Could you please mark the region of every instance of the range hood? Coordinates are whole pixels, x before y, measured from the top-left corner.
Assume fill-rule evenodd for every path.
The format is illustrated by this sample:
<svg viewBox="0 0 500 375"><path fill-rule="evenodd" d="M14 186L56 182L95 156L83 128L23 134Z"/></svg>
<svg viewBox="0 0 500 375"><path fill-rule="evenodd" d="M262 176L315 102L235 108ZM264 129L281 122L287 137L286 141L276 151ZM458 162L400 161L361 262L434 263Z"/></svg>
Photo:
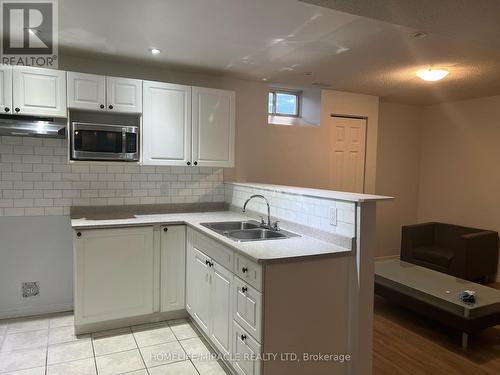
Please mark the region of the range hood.
<svg viewBox="0 0 500 375"><path fill-rule="evenodd" d="M67 120L63 118L50 118L15 115L16 116L8 115L0 115L0 135L21 136L41 137L52 138L66 138L66 126Z"/></svg>

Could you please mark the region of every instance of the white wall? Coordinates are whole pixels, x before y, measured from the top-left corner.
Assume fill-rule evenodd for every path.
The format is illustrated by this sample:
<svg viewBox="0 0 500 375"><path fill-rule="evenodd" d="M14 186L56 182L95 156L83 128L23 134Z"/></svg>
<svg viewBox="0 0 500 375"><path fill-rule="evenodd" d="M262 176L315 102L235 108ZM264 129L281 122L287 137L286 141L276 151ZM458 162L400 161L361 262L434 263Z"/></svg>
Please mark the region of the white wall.
<svg viewBox="0 0 500 375"><path fill-rule="evenodd" d="M376 193L382 195L386 195L396 197L393 201L380 202L377 206L377 256L385 256L396 255L400 254L401 226L407 224L413 224L417 222L417 217L421 135L422 107L415 106L381 102L379 112Z"/></svg>
<svg viewBox="0 0 500 375"><path fill-rule="evenodd" d="M47 216L43 217L0 217L0 318L21 315L29 315L47 312L72 310L73 302L73 267L72 232L68 218L63 216ZM23 281L40 281L40 295L35 297L22 298L21 287Z"/></svg>
<svg viewBox="0 0 500 375"><path fill-rule="evenodd" d="M490 97L442 104L428 107L424 110L422 126L422 152L420 168L420 181L418 217L420 221L436 220L469 226L500 231L500 206L497 198L500 185L499 167L500 163L500 96Z"/></svg>
<svg viewBox="0 0 500 375"><path fill-rule="evenodd" d="M301 96L301 115L304 121L310 124L316 125L320 125L321 113L321 90L316 88L303 88Z"/></svg>
<svg viewBox="0 0 500 375"><path fill-rule="evenodd" d="M236 164L234 169L227 169L223 172L226 181L257 182L328 189L331 187L330 171L332 170L331 145L333 134L330 113L364 116L368 118L366 164L366 193L375 193L375 187L377 144L378 113L379 97L329 90L323 90L321 94L321 126L275 126L267 124L266 87L251 94L248 103L253 109L256 116L265 120L237 122L236 127Z"/></svg>

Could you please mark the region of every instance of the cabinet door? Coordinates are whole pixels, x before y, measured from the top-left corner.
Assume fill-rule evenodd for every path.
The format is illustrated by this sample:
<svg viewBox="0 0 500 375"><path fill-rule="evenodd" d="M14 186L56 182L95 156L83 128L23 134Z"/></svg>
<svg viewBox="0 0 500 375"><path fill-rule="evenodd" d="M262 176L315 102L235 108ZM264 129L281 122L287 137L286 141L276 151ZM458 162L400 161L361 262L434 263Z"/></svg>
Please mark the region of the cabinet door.
<svg viewBox="0 0 500 375"><path fill-rule="evenodd" d="M185 288L186 246L185 242L186 238L186 228L182 225L163 227L161 230L161 251L160 255L161 263L160 280L161 278L160 287L161 295L160 300L162 312L180 310L185 308Z"/></svg>
<svg viewBox="0 0 500 375"><path fill-rule="evenodd" d="M212 271L210 276L211 290L211 295L210 332L209 337L216 347L224 354L229 355L231 352L231 345L232 337L231 335L232 327L231 323L232 319L232 283L233 277L232 273L217 263L212 261Z"/></svg>
<svg viewBox="0 0 500 375"><path fill-rule="evenodd" d="M12 67L7 65L0 65L0 113L10 114L12 111Z"/></svg>
<svg viewBox="0 0 500 375"><path fill-rule="evenodd" d="M180 165L184 166L191 161L191 88L187 86L177 85L157 82L143 81L143 98L144 102L143 115L143 163L147 165Z"/></svg>
<svg viewBox="0 0 500 375"><path fill-rule="evenodd" d="M255 338L257 342L261 342L262 312L262 294L237 277L234 277L233 288L234 320Z"/></svg>
<svg viewBox="0 0 500 375"><path fill-rule="evenodd" d="M106 77L107 95L107 107L108 111L119 112L138 113L142 113L142 80L132 79L128 78Z"/></svg>
<svg viewBox="0 0 500 375"><path fill-rule="evenodd" d="M209 278L211 273L209 265L210 258L195 248L188 245L186 277L187 282L186 287L186 309L204 332L208 335L209 333L210 307L210 285Z"/></svg>
<svg viewBox="0 0 500 375"><path fill-rule="evenodd" d="M66 98L66 72L57 70L40 68L13 66L13 106L17 114L26 115L62 117L67 117Z"/></svg>
<svg viewBox="0 0 500 375"><path fill-rule="evenodd" d="M98 75L73 72L67 72L67 104L69 108L104 111L106 110L105 89L105 77Z"/></svg>
<svg viewBox="0 0 500 375"><path fill-rule="evenodd" d="M233 331L232 335L233 339L233 366L237 373L241 375L259 375L261 372L261 366L262 362L257 358L261 353L261 346L243 329L235 322L233 322Z"/></svg>
<svg viewBox="0 0 500 375"><path fill-rule="evenodd" d="M223 167L234 167L234 161L235 116L235 93L230 91L193 87L193 135L192 139L193 155L193 162L196 162L198 166Z"/></svg>
<svg viewBox="0 0 500 375"><path fill-rule="evenodd" d="M83 324L123 318L153 313L154 307L154 262L153 227L135 227L131 228L86 230L80 232L81 236L75 236L75 261L76 266L75 279L75 316L76 324Z"/></svg>

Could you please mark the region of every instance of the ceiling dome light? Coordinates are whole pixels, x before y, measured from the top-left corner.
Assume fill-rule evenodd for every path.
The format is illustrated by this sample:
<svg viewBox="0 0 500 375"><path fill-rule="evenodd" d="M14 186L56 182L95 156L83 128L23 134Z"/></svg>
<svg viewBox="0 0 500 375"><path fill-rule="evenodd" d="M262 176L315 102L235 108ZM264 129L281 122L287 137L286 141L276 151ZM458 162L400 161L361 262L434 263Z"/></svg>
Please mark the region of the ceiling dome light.
<svg viewBox="0 0 500 375"><path fill-rule="evenodd" d="M161 53L161 51L159 49L155 48L150 48L150 51L152 55L157 55Z"/></svg>
<svg viewBox="0 0 500 375"><path fill-rule="evenodd" d="M416 75L423 80L428 81L437 81L442 79L448 75L449 71L448 70L440 69L434 69L428 68L430 69L425 69L417 71Z"/></svg>

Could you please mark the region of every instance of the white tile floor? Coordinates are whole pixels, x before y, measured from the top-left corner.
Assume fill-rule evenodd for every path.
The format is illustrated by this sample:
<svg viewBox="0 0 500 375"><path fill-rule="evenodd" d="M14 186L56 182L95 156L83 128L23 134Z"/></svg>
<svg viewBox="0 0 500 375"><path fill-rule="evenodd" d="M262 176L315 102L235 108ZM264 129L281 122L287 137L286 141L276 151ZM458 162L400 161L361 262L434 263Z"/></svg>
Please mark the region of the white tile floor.
<svg viewBox="0 0 500 375"><path fill-rule="evenodd" d="M180 320L148 324L78 336L74 335L73 314L58 314L46 316L7 320L0 320L0 375L114 375L118 374L141 375L226 375L224 368L210 355L211 351L187 320Z"/></svg>

